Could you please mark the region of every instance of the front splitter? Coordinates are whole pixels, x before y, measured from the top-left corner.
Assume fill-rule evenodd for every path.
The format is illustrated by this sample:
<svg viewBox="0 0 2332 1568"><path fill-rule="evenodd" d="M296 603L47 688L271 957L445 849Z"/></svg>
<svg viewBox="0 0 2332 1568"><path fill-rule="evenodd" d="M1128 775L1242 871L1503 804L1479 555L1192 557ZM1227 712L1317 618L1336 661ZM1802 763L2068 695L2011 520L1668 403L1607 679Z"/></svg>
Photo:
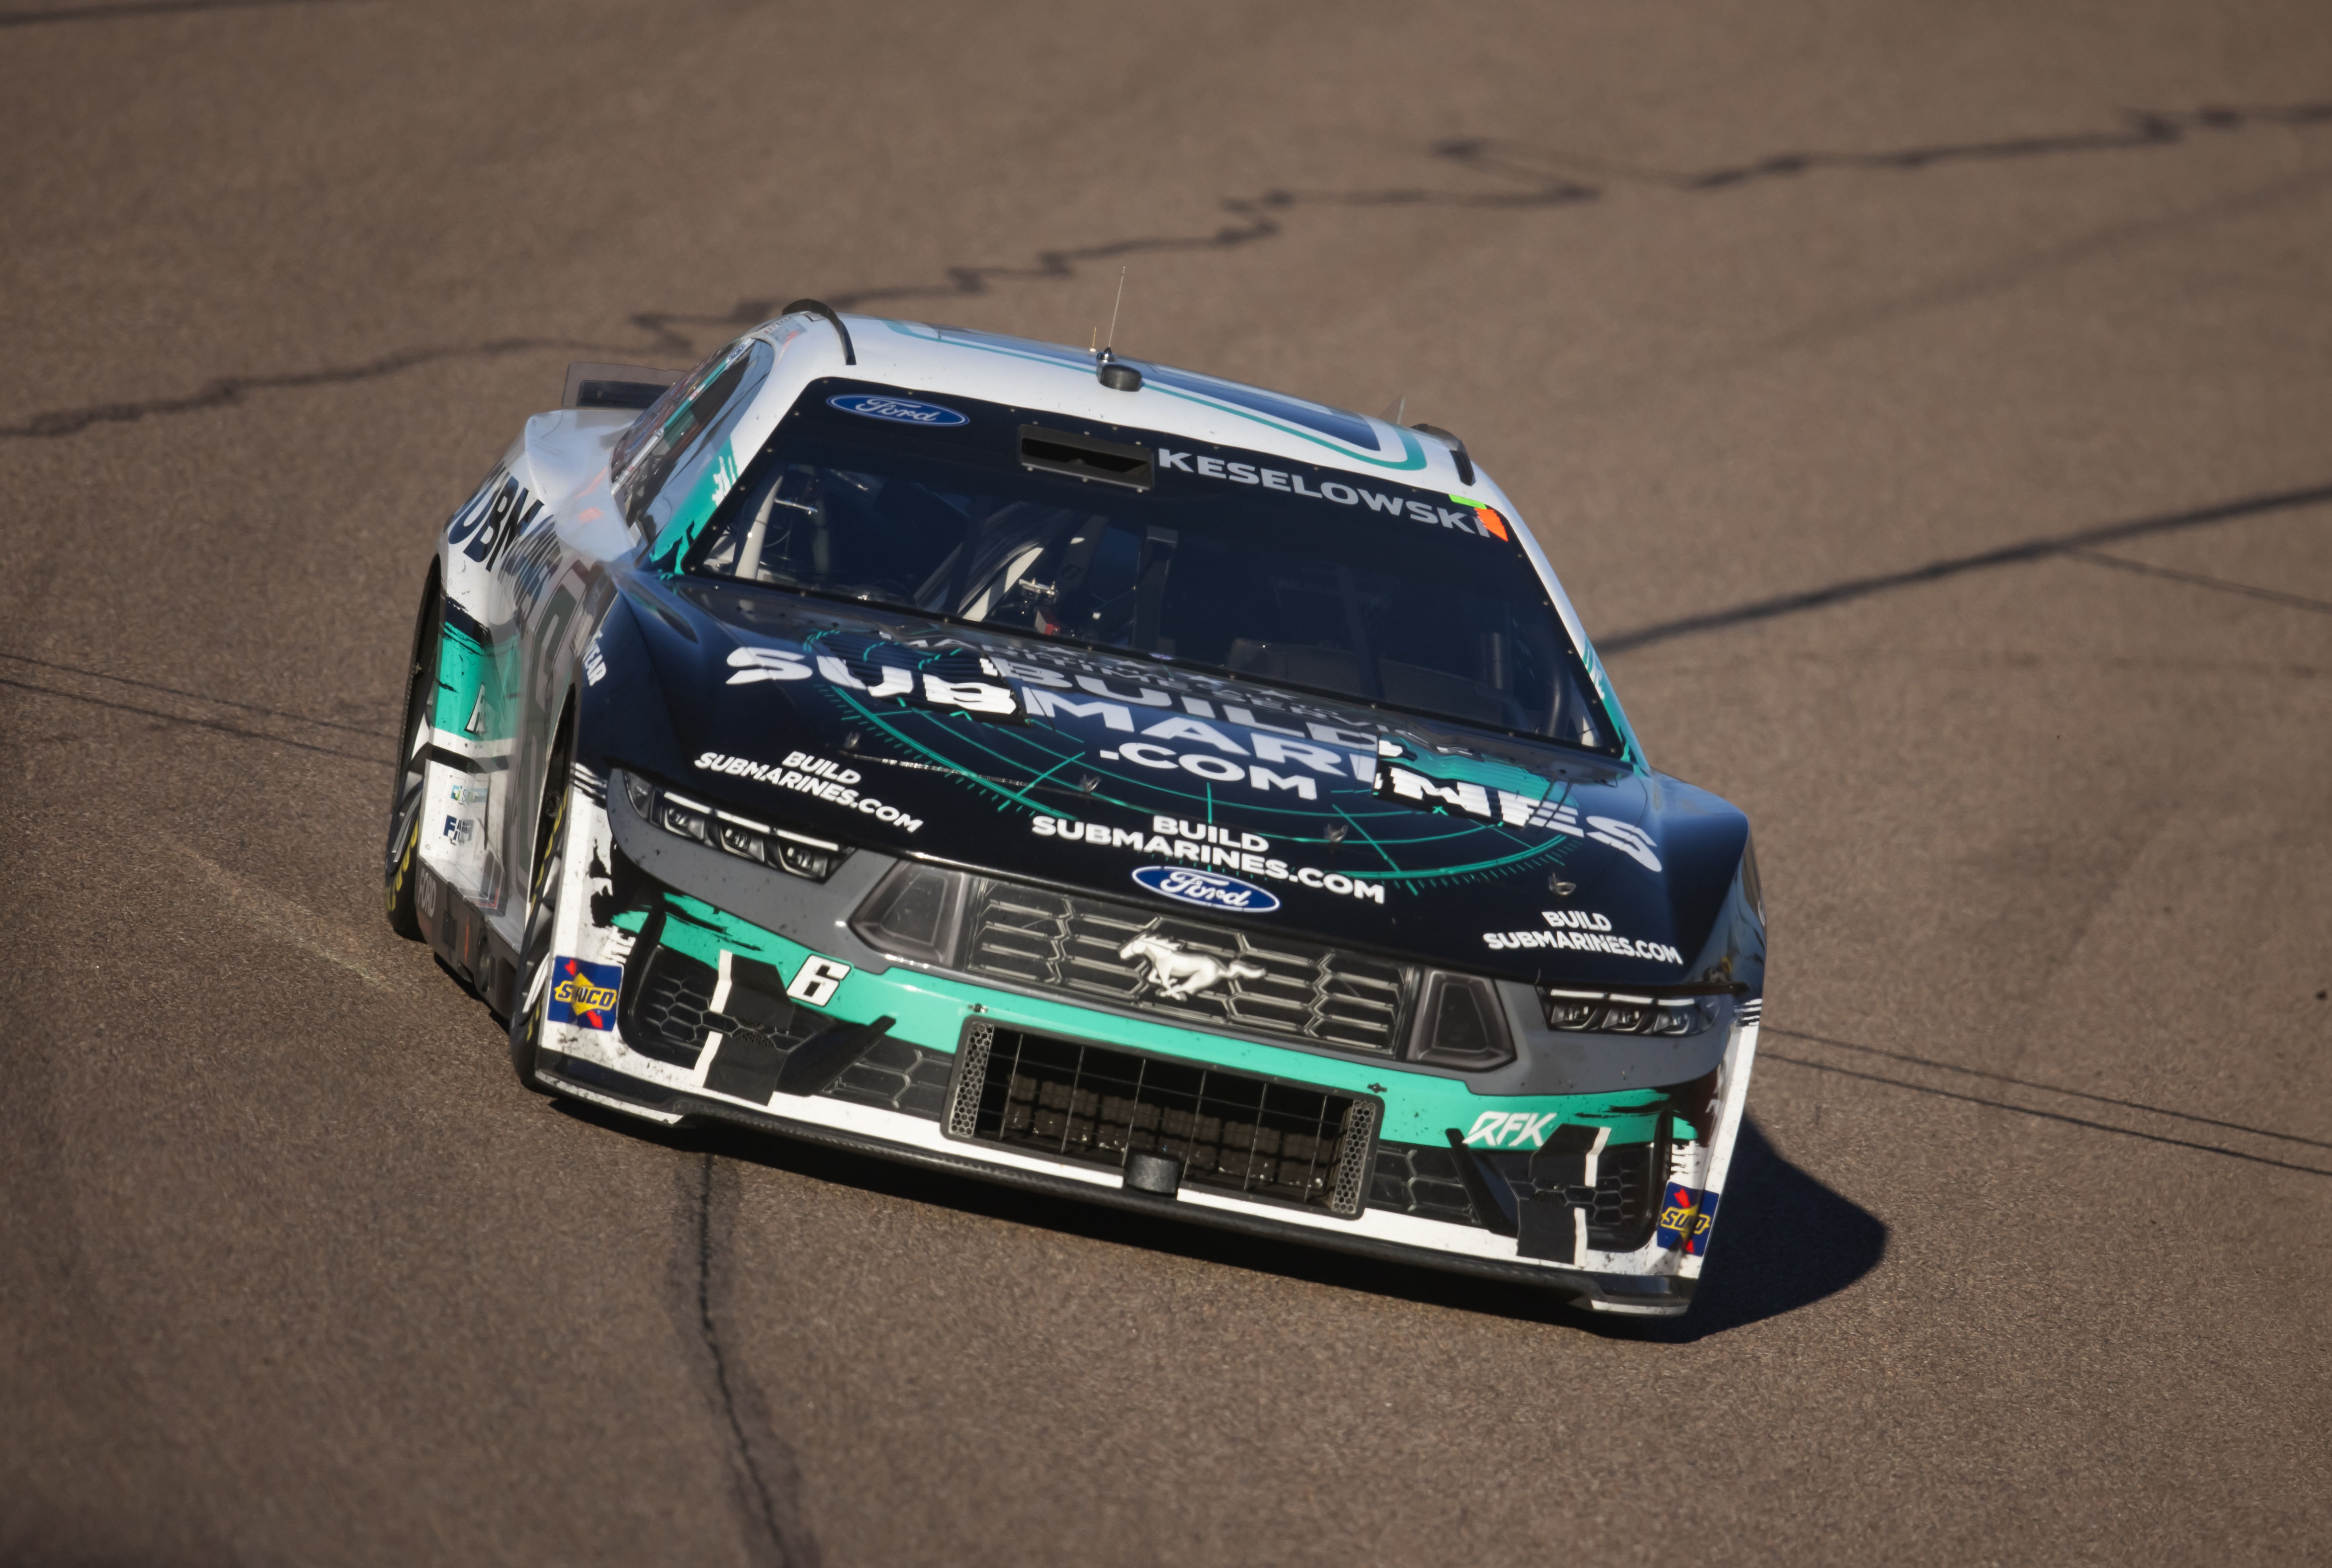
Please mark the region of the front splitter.
<svg viewBox="0 0 2332 1568"><path fill-rule="evenodd" d="M915 1147L652 1084L596 1063L544 1051L536 1069L545 1083L594 1103L640 1114L664 1125L687 1118L713 1121L991 1183L1403 1266L1523 1285L1601 1313L1641 1316L1679 1316L1688 1309L1696 1280L1670 1277L1610 1274L1453 1253L1275 1221L1268 1217L1035 1171L990 1164L967 1155Z"/></svg>

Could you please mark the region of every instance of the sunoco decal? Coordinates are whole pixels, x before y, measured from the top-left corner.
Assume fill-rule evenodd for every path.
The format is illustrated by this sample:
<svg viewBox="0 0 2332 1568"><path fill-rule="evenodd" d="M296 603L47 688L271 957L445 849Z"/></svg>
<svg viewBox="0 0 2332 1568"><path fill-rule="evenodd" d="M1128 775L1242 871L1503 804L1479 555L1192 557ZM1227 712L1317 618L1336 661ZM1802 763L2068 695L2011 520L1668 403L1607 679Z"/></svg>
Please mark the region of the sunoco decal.
<svg viewBox="0 0 2332 1568"><path fill-rule="evenodd" d="M618 965L585 961L564 955L556 958L546 1018L550 1023L577 1025L589 1030L606 1031L614 1029L621 971Z"/></svg>
<svg viewBox="0 0 2332 1568"><path fill-rule="evenodd" d="M932 403L874 394L845 394L827 398L827 405L853 414L892 422L938 427L961 426L969 423L968 416L955 410Z"/></svg>
<svg viewBox="0 0 2332 1568"><path fill-rule="evenodd" d="M1281 901L1266 890L1236 878L1176 867L1152 866L1135 870L1132 879L1149 891L1181 901L1238 913L1267 913L1278 909Z"/></svg>
<svg viewBox="0 0 2332 1568"><path fill-rule="evenodd" d="M1719 1196L1716 1191L1696 1192L1682 1183L1671 1182L1665 1186L1659 1222L1655 1237L1656 1246L1668 1250L1682 1245L1688 1256L1704 1256Z"/></svg>

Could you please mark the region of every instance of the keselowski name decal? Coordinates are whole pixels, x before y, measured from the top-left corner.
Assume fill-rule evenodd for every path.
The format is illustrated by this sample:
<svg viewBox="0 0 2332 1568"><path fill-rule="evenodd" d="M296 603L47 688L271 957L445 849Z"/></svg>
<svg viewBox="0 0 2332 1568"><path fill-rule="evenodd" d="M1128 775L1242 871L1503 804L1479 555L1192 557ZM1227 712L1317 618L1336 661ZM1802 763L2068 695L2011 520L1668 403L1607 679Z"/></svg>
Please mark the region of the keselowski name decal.
<svg viewBox="0 0 2332 1568"><path fill-rule="evenodd" d="M747 778L775 787L795 791L874 818L913 834L924 822L856 789L862 774L835 761L799 751L790 752L781 764L772 765L709 751L697 755L693 765L702 771L727 776Z"/></svg>
<svg viewBox="0 0 2332 1568"><path fill-rule="evenodd" d="M1495 508L1463 497L1449 496L1450 506L1398 494L1390 495L1339 480L1324 479L1318 470L1307 474L1161 447L1157 450L1158 468L1295 495L1501 541L1512 539L1508 523Z"/></svg>

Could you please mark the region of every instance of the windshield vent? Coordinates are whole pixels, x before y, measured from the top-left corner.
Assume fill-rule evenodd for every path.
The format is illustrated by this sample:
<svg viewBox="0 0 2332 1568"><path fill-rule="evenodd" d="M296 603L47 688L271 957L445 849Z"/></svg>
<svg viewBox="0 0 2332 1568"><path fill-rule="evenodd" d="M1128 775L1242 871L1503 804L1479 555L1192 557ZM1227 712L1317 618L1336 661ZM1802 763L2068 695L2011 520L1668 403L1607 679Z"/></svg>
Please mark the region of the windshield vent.
<svg viewBox="0 0 2332 1568"><path fill-rule="evenodd" d="M1019 426L1021 461L1029 468L1146 490L1152 486L1152 461L1150 449L1031 425Z"/></svg>

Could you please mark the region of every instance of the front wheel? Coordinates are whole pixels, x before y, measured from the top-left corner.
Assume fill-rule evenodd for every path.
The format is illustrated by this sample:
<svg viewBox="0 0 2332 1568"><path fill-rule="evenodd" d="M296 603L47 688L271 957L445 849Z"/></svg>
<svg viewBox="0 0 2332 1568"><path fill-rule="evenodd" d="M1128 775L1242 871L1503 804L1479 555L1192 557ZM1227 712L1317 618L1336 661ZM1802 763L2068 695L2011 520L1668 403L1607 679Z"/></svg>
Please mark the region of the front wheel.
<svg viewBox="0 0 2332 1568"><path fill-rule="evenodd" d="M574 792L569 762L571 732L564 725L550 761L535 840L535 868L530 882L529 914L521 954L520 982L510 1016L509 1039L511 1065L521 1085L543 1093L536 1070L545 1016L550 1005L560 902L566 880L564 870Z"/></svg>

